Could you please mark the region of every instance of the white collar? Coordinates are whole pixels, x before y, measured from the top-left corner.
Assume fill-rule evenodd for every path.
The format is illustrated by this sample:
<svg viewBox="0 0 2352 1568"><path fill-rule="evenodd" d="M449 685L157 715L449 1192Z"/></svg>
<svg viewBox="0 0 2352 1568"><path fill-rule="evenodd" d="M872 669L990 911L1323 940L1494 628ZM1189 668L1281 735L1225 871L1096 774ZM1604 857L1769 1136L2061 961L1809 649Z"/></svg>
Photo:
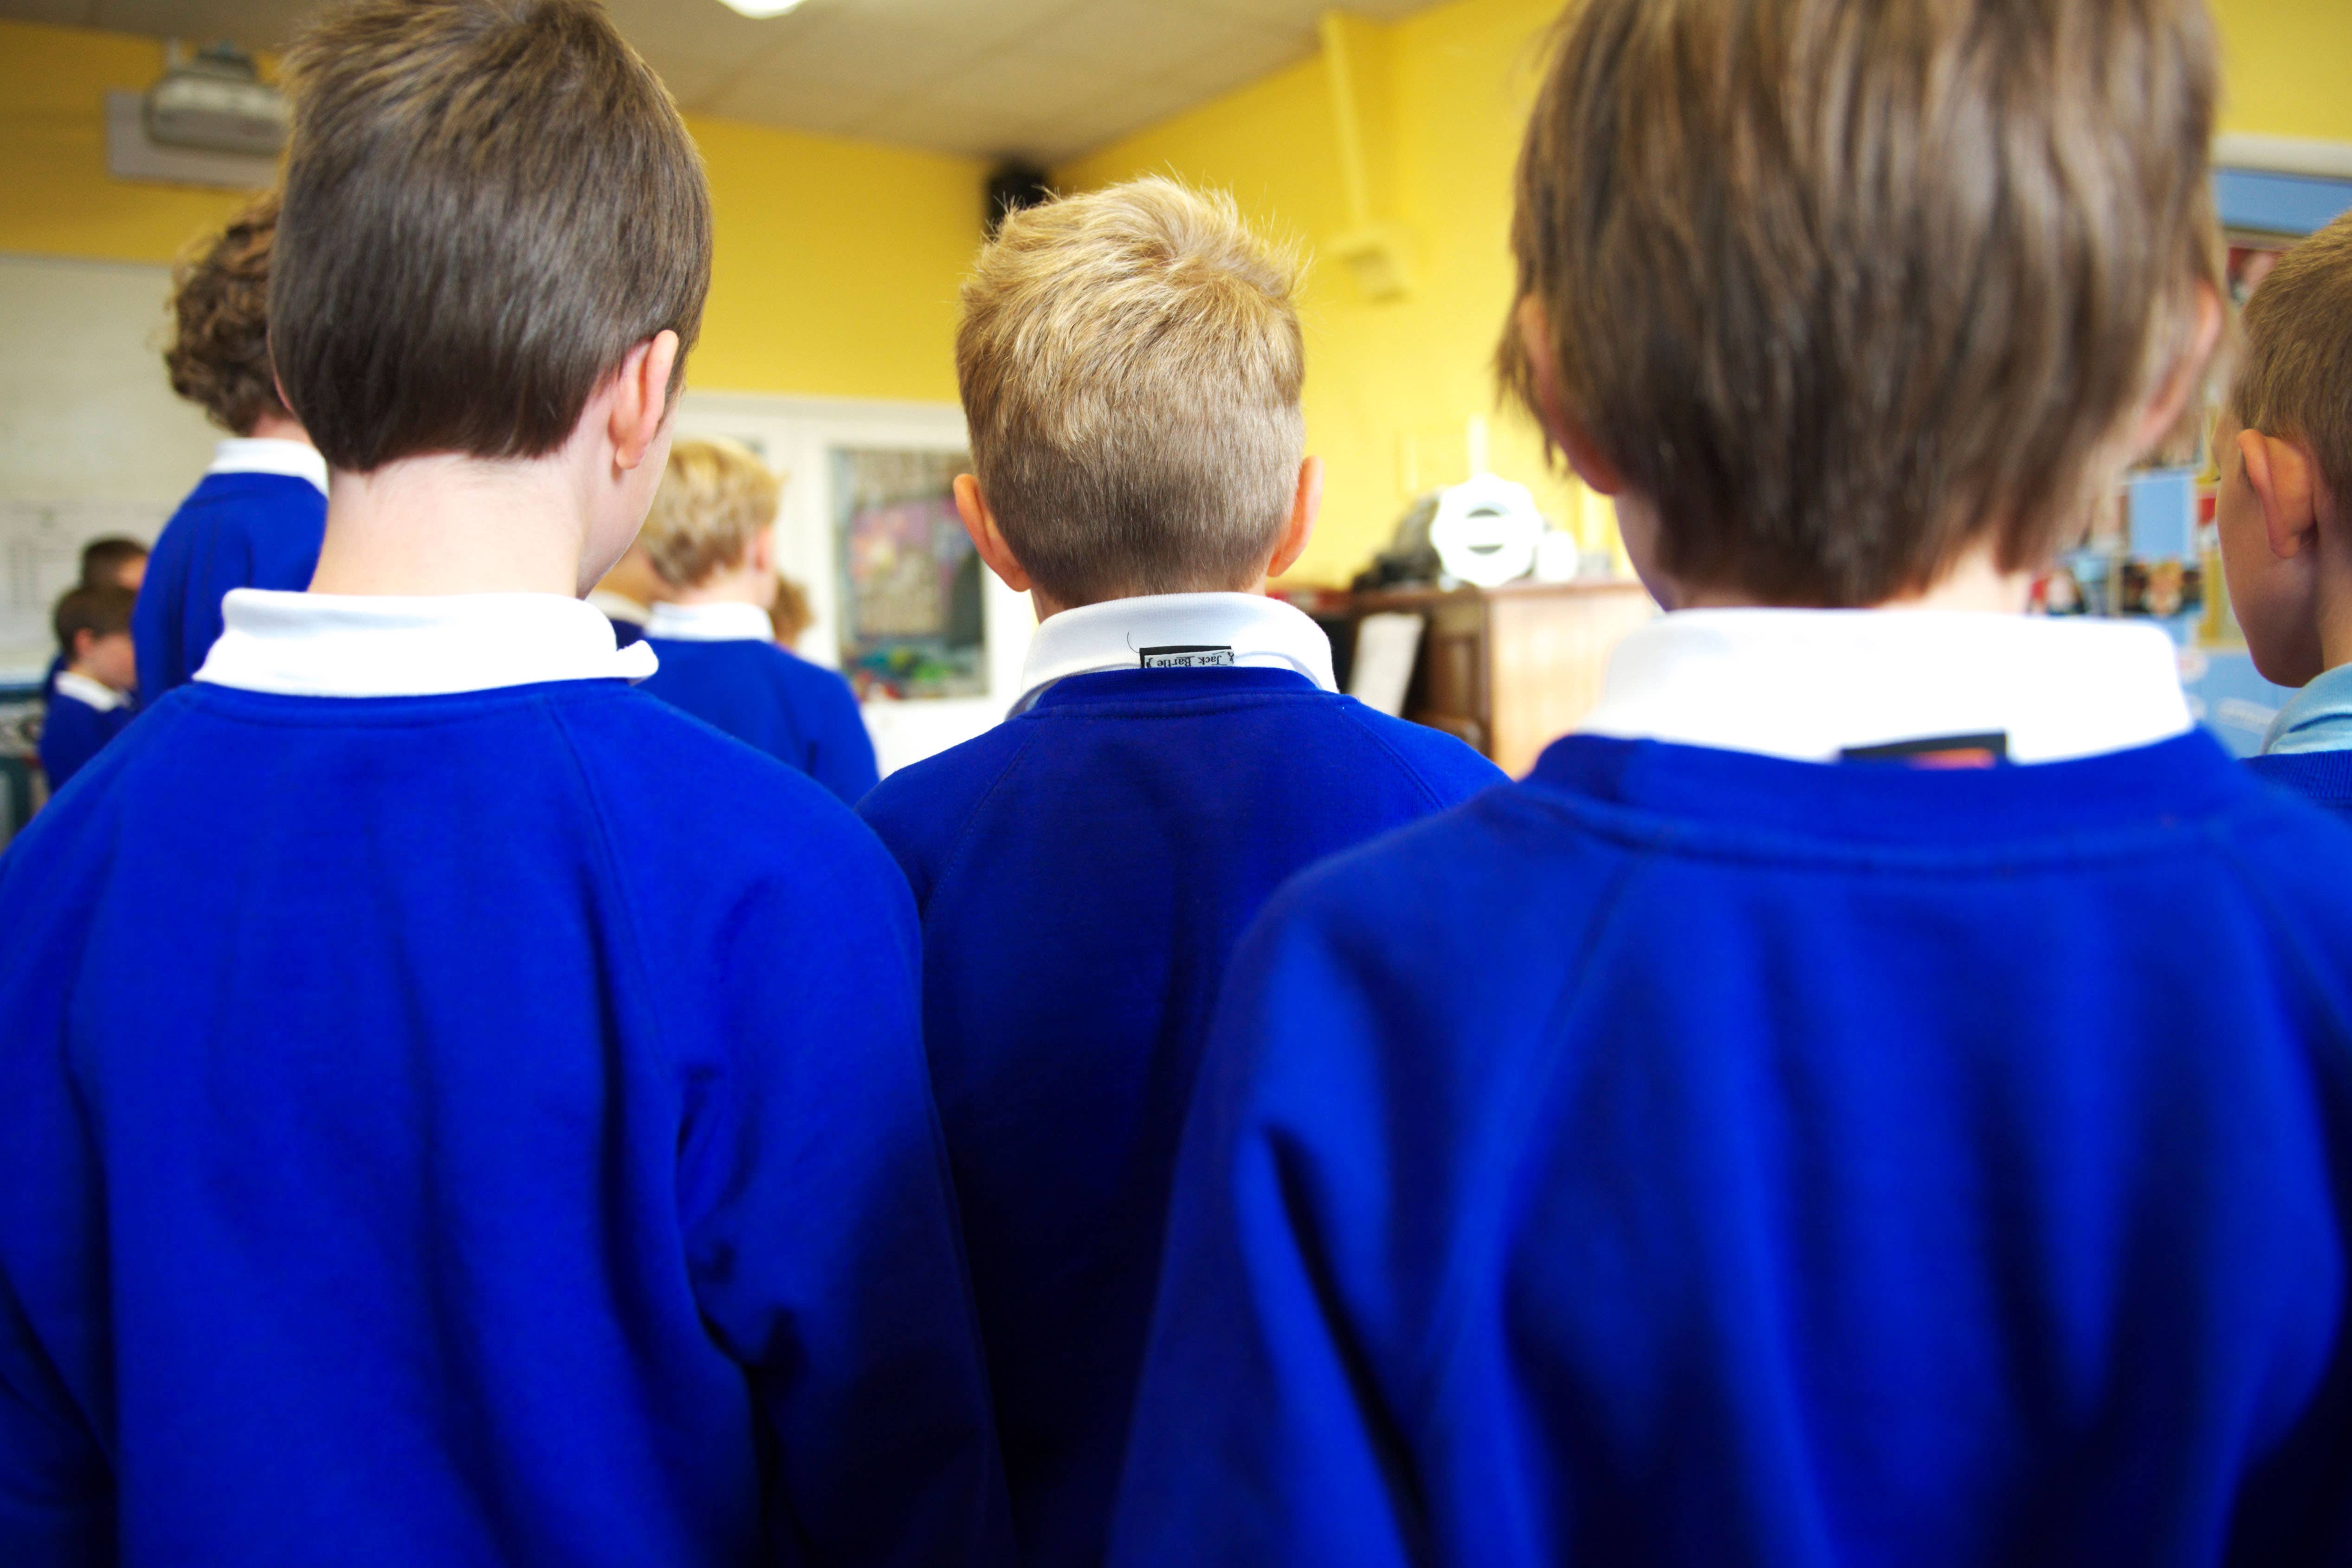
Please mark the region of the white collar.
<svg viewBox="0 0 2352 1568"><path fill-rule="evenodd" d="M1285 601L1252 592L1207 592L1142 596L1112 600L1056 612L1040 622L1028 648L1021 676L1022 696L1011 711L1016 715L1031 707L1046 686L1069 676L1108 670L1210 664L1293 669L1326 691L1337 691L1328 637L1310 617Z"/></svg>
<svg viewBox="0 0 2352 1568"><path fill-rule="evenodd" d="M611 590L599 589L590 591L585 601L604 614L608 620L640 627L646 623L649 612L647 605Z"/></svg>
<svg viewBox="0 0 2352 1568"><path fill-rule="evenodd" d="M100 681L70 670L59 670L52 684L56 692L71 697L99 712L108 712L125 706L126 699L123 694Z"/></svg>
<svg viewBox="0 0 2352 1568"><path fill-rule="evenodd" d="M646 678L658 664L654 651L640 643L616 650L613 627L603 614L579 600L546 593L487 593L443 596L350 596L236 588L223 599L225 630L196 674L196 680L242 689L305 696L361 697L444 695L555 681Z"/></svg>
<svg viewBox="0 0 2352 1568"><path fill-rule="evenodd" d="M768 611L757 605L740 601L717 601L689 605L661 601L653 605L644 625L646 637L700 642L748 640L773 643L773 623Z"/></svg>
<svg viewBox="0 0 2352 1568"><path fill-rule="evenodd" d="M218 475L257 473L307 479L324 495L329 487L329 467L322 455L308 443L277 438L226 438L217 444L215 455L206 473Z"/></svg>
<svg viewBox="0 0 2352 1568"><path fill-rule="evenodd" d="M1668 614L1633 632L1612 655L1601 702L1579 727L1586 733L1674 742L1809 761L1833 761L1846 749L1948 737L2003 732L2012 762L2053 761L2142 747L2184 733L2191 727L2172 642L2156 626L2113 621L1952 612L1766 610L1694 610Z"/></svg>

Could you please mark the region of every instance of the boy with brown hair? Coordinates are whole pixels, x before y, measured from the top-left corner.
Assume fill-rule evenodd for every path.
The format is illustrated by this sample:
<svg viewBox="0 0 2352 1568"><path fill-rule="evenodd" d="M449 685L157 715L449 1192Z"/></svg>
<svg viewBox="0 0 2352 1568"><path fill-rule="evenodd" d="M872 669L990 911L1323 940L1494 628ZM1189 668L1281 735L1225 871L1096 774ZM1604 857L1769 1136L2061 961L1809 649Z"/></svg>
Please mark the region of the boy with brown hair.
<svg viewBox="0 0 2352 1568"><path fill-rule="evenodd" d="M711 215L698 159L662 86L589 0L365 0L331 12L289 56L297 103L271 287L272 344L282 385L336 474L312 591L236 591L199 680L166 695L0 859L0 1562L674 1564L786 1561L960 1564L1000 1556L1003 1492L918 1030L916 925L901 878L868 833L820 788L630 688L652 664L579 599L635 537L668 445L667 413L708 287Z"/></svg>
<svg viewBox="0 0 2352 1568"><path fill-rule="evenodd" d="M1595 1565L2343 1563L2352 1539L2352 834L2258 785L2189 723L2168 640L2142 625L2025 619L2030 578L2181 407L2220 329L2208 174L2215 45L2197 0L1585 0L1571 13L1528 131L1518 180L1509 376L1586 480L1615 496L1631 555L1670 613L1624 644L1588 730L1554 744L1528 780L1307 873L1278 894L1234 957L1187 1135L1111 1556L1121 1566L1244 1562Z"/></svg>
<svg viewBox="0 0 2352 1568"><path fill-rule="evenodd" d="M135 657L131 625L135 592L118 584L82 585L63 594L53 610L52 622L58 647L57 664L47 683L37 752L51 791L60 789L128 725L135 711Z"/></svg>
<svg viewBox="0 0 2352 1568"><path fill-rule="evenodd" d="M820 667L779 646L770 608L778 595L772 534L782 481L748 449L725 440L686 440L676 443L637 545L664 585L646 622L645 635L661 663L644 688L710 725L800 769L853 806L878 778L874 749L853 691L839 673Z"/></svg>
<svg viewBox="0 0 2352 1568"><path fill-rule="evenodd" d="M175 333L164 357L173 392L202 407L213 423L228 432L205 476L165 525L150 560L136 619L142 695L151 704L194 677L222 628L221 600L233 588L299 590L308 586L319 557L326 519L328 465L298 420L279 400L270 356L268 302L280 198L275 190L260 196L177 271L171 305Z"/></svg>
<svg viewBox="0 0 2352 1568"><path fill-rule="evenodd" d="M926 1040L961 1210L1023 1560L1075 1568L1098 1562L1148 1319L1174 1152L1212 1004L1234 938L1276 885L1303 865L1503 782L1501 773L1453 737L1375 713L1334 690L1328 642L1311 620L1264 590L1304 549L1320 495L1320 461L1305 455L1296 264L1253 235L1228 200L1153 178L1009 214L966 281L957 360L976 472L956 480L956 501L982 559L1040 614L1013 717L981 737L893 774L859 808L907 871L923 917Z"/></svg>
<svg viewBox="0 0 2352 1568"><path fill-rule="evenodd" d="M2295 245L2273 267L2245 308L2236 382L2214 435L2214 450L2221 478L2216 517L2231 600L2258 670L2277 685L2303 688L2276 717L2252 766L2257 773L2342 813L2352 812L2352 214Z"/></svg>

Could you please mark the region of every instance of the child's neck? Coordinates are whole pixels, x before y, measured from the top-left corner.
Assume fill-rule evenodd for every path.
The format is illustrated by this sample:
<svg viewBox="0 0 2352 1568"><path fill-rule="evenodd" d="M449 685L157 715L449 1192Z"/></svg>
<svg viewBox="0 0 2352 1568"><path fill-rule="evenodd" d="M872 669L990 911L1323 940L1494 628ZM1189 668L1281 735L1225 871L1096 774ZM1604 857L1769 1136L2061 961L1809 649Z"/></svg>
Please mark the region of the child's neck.
<svg viewBox="0 0 2352 1568"><path fill-rule="evenodd" d="M2315 597L2322 664L2326 671L2352 663L2352 541L2346 538L2347 520L2337 517L2333 507L2323 503L2324 509L2316 520L2313 548L2316 551Z"/></svg>
<svg viewBox="0 0 2352 1568"><path fill-rule="evenodd" d="M772 573L754 562L719 572L694 586L666 591L665 596L670 602L682 606L733 602L751 603L766 610L773 603L776 591Z"/></svg>
<svg viewBox="0 0 2352 1568"><path fill-rule="evenodd" d="M509 591L580 595L589 503L560 454L535 460L487 460L451 454L401 459L368 474L332 472L325 538L310 591L329 594L422 596Z"/></svg>
<svg viewBox="0 0 2352 1568"><path fill-rule="evenodd" d="M65 672L96 683L120 693L126 689L108 680L90 664L82 661L69 660L61 666Z"/></svg>
<svg viewBox="0 0 2352 1568"><path fill-rule="evenodd" d="M1867 607L1875 610L2007 613L2023 613L2030 601L2032 574L2000 571L1990 546L1973 549L1952 569L1922 591ZM1671 590L1675 596L1669 609L1766 608L1764 601L1732 590Z"/></svg>

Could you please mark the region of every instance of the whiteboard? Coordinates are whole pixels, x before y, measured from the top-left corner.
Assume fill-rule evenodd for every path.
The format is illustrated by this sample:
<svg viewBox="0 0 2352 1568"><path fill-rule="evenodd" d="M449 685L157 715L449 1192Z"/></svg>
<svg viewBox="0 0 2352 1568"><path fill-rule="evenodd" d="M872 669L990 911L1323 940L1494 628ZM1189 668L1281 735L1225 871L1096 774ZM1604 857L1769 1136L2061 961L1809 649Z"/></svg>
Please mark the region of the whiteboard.
<svg viewBox="0 0 2352 1568"><path fill-rule="evenodd" d="M161 359L170 279L166 267L0 255L0 680L37 679L54 651L47 613L57 596L73 584L83 542L111 532L151 539L208 465L220 433L170 391Z"/></svg>

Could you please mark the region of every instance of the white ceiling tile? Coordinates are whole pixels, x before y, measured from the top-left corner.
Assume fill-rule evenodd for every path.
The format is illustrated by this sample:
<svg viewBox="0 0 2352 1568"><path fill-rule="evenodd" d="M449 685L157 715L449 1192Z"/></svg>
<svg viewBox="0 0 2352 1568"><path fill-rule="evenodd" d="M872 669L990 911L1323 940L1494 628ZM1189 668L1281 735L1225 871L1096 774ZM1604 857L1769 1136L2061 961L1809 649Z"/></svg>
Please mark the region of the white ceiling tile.
<svg viewBox="0 0 2352 1568"><path fill-rule="evenodd" d="M866 85L796 78L767 67L732 74L691 105L697 112L824 131L849 131L872 116L885 100Z"/></svg>
<svg viewBox="0 0 2352 1568"><path fill-rule="evenodd" d="M65 26L97 26L98 0L0 0L0 16L13 20Z"/></svg>
<svg viewBox="0 0 2352 1568"><path fill-rule="evenodd" d="M226 39L256 51L276 50L288 43L316 7L303 0L100 0L90 8L89 25L102 29L162 37L180 37L196 46Z"/></svg>

